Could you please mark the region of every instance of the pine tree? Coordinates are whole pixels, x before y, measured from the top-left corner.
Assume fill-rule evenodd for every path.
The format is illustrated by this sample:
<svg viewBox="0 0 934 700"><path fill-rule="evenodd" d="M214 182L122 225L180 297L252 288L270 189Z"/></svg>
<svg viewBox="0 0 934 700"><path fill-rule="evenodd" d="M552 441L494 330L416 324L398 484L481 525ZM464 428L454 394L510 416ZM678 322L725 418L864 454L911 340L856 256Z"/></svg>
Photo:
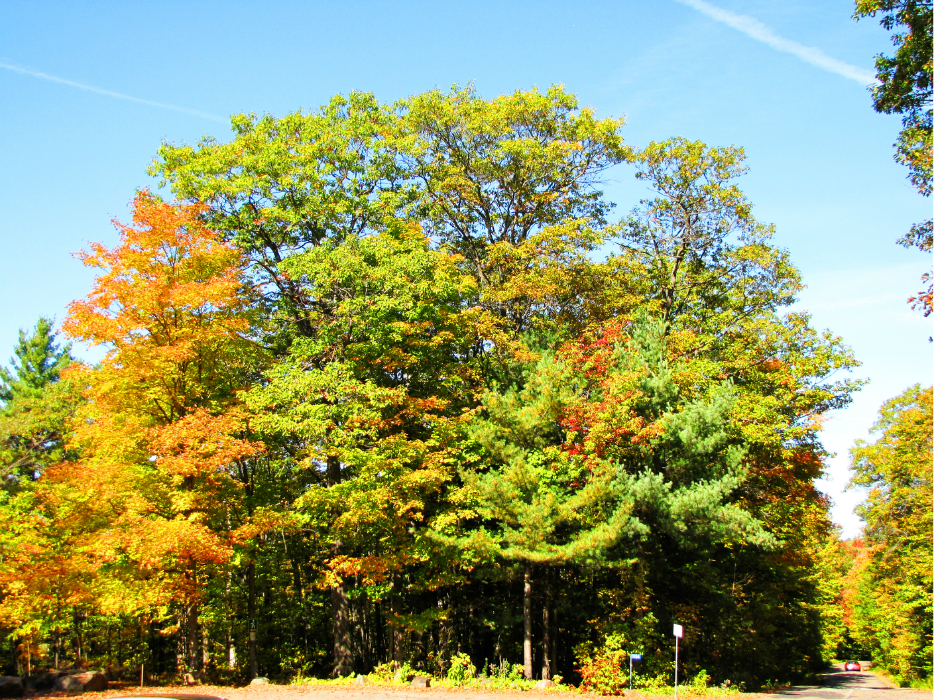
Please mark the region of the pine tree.
<svg viewBox="0 0 934 700"><path fill-rule="evenodd" d="M20 485L23 479L35 479L49 465L64 458L64 436L67 417L73 412L78 400L70 386L59 382L60 374L73 360L70 353L71 343L61 347L57 342L52 320L44 317L39 319L31 335L21 330L10 363L12 370L0 366L0 478L5 487L12 488Z"/></svg>
<svg viewBox="0 0 934 700"><path fill-rule="evenodd" d="M71 363L73 359L70 354L71 344L61 347L56 343L56 334L53 330L53 321L41 316L31 336L23 330L19 330L19 338L10 361L13 372L0 366L0 400L8 407L16 398L38 398L47 386L57 381L61 371Z"/></svg>

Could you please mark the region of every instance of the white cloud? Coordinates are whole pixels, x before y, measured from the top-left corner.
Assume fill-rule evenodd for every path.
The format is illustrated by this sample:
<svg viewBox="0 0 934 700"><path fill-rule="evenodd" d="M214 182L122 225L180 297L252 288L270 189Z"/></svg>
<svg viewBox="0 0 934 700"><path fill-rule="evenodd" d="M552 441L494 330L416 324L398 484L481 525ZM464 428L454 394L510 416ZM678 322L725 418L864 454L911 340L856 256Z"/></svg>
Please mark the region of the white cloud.
<svg viewBox="0 0 934 700"><path fill-rule="evenodd" d="M41 79L66 85L83 90L115 98L161 108L180 112L223 123L227 121L223 118L196 110L169 104L140 98L76 82L41 72L6 63L0 62L0 68Z"/></svg>
<svg viewBox="0 0 934 700"><path fill-rule="evenodd" d="M791 54L815 66L855 81L865 86L875 82L875 76L872 72L830 57L817 48L809 47L792 40L787 39L776 34L766 25L750 16L736 14L715 6L703 0L675 0L704 14L778 50Z"/></svg>

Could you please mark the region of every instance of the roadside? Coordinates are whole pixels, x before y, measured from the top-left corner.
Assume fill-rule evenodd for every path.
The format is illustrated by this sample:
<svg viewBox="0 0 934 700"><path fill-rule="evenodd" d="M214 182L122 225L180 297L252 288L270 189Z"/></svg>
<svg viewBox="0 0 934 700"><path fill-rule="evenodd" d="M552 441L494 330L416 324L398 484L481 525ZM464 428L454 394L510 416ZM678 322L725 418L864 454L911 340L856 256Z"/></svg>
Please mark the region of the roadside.
<svg viewBox="0 0 934 700"><path fill-rule="evenodd" d="M67 697L71 700L104 700L132 696L145 696L184 695L194 700L194 696L211 696L233 700L427 700L429 695L438 700L509 700L529 700L530 695L539 697L552 696L555 700L577 698L584 700L605 700L605 696L575 691L535 690L526 691L485 689L464 687L432 687L425 689L414 689L407 686L369 685L274 685L238 687L222 686L184 686L140 687L120 684L103 691L73 695L58 693L44 694L43 698ZM624 697L634 700L672 700L672 694L656 694L637 691L625 691ZM716 700L714 696L693 694L687 687L679 692L679 698L698 700L703 697L709 700ZM737 700L769 700L765 694L754 693L736 694Z"/></svg>
<svg viewBox="0 0 934 700"><path fill-rule="evenodd" d="M114 683L108 690L77 695L58 692L43 694L44 698L67 697L71 700L110 700L123 697L140 696L157 697L169 695L184 696L194 700L200 695L234 700L429 700L426 695L435 696L436 700L518 700L523 697L527 700L530 694L560 696L570 700L569 694L587 700L603 700L604 696L576 691L536 690L499 690L486 688L438 686L420 689L402 685L353 684L287 685L270 685L238 687L205 685L185 686L137 687L129 683ZM841 664L837 664L820 677L821 685L795 686L765 693L738 693L730 700L777 700L781 698L793 698L797 700L918 700L932 697L929 690L898 689L887 679L870 671L846 672ZM672 693L653 693L636 690L623 693L628 700L672 700ZM688 700L717 700L717 695L693 693L689 685L680 689L679 697Z"/></svg>

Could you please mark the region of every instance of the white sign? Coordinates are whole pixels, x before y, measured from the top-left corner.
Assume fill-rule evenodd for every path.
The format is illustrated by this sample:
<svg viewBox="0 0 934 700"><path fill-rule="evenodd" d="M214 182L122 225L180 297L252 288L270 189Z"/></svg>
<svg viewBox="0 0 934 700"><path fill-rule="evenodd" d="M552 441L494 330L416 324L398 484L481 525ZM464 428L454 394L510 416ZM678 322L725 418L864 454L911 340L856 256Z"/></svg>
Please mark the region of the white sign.
<svg viewBox="0 0 934 700"><path fill-rule="evenodd" d="M683 626L676 624L674 624L673 629L673 635L678 638L683 638Z"/></svg>

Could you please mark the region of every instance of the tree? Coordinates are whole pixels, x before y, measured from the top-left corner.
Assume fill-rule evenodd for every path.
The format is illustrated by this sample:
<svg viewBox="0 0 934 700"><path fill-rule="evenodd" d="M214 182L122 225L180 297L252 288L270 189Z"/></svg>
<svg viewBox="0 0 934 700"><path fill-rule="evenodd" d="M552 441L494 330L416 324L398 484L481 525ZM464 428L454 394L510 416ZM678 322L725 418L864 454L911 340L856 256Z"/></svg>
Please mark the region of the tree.
<svg viewBox="0 0 934 700"><path fill-rule="evenodd" d="M70 344L60 348L50 319L40 318L32 334L28 336L21 329L11 362L12 372L0 366L0 474L4 488L16 488L24 480L35 480L47 466L65 458L65 433L68 419L75 409L78 399L73 387L66 383L59 382L61 372L71 364Z"/></svg>
<svg viewBox="0 0 934 700"><path fill-rule="evenodd" d="M336 98L320 110L277 117L235 116L231 143L165 144L153 168L187 204L171 205L142 194L116 248L93 247L84 259L102 271L88 298L73 305L68 330L109 350L101 366L70 369L72 383L89 400L69 425L76 458L49 467L33 485L0 503L2 613L13 627L59 648L56 638L74 642L76 655L128 675L142 659L162 672L211 666L220 639L234 673L277 677L368 672L386 660L440 675L460 652L479 660L542 659L542 673L570 676L604 643L642 646L653 674L667 673L670 622L687 624L686 670L749 684L804 674L818 668L838 621L826 611L837 594L827 501L813 487L826 453L816 433L823 413L846 403L857 384L833 375L856 364L840 339L814 330L806 313L786 313L801 279L735 183L744 170L741 150L673 139L636 152L623 144L618 119L599 120L559 86L483 100L471 88L417 95L387 107L364 93ZM656 192L616 225L599 187L605 170L628 162ZM235 653L250 631L245 621L256 622L249 656Z"/></svg>
<svg viewBox="0 0 934 700"><path fill-rule="evenodd" d="M283 262L282 269L315 303L305 319L314 336L295 339L289 351L266 375L265 382L251 391L248 400L257 417L257 425L270 440L286 445L298 461L304 485L293 506L328 550L321 575L331 592L334 676L345 676L354 670L349 598L355 576L374 589L395 577L405 564L415 563L420 546L412 530L450 475L447 436L468 399L463 395L470 378L456 358L470 346L472 312L459 309L460 293L472 287L472 281L457 270L453 257L431 249L419 226L397 221L386 230L364 238L354 236L324 242ZM384 591L375 601L398 593Z"/></svg>
<svg viewBox="0 0 934 700"><path fill-rule="evenodd" d="M623 514L613 531L596 535L586 514L589 509L601 507L607 486L606 476L586 482L587 465L563 449L563 433L560 422L578 386L571 368L555 358L552 350L545 348L538 359L527 363L520 382L501 393L489 392L483 397L482 413L472 421L466 454L476 454L475 463L463 463L464 492L469 508L460 514L464 521L475 521L473 529L463 521L453 539L463 548L474 551L481 557L520 563L523 577L523 662L525 678L533 678L532 636L533 565L540 568L564 565L585 558L591 561L602 560L602 552L622 535L619 531L631 523ZM547 589L544 607L542 678L551 678L553 662L549 620L551 612Z"/></svg>
<svg viewBox="0 0 934 700"><path fill-rule="evenodd" d="M895 56L877 55L875 59L878 84L870 87L875 110L881 113L902 115L902 128L897 139L895 160L909 168L909 179L921 195L930 196L932 189L932 95L932 80L934 76L934 40L932 36L932 4L930 0L856 0L854 19L882 15L880 22L887 31L900 30L892 34ZM934 239L934 223L929 219L913 226L909 233L898 241L902 245L930 253ZM932 313L932 295L931 274L925 274L922 279L928 286L909 300L927 316Z"/></svg>
<svg viewBox="0 0 934 700"><path fill-rule="evenodd" d="M71 344L61 348L56 342L56 334L53 330L53 321L44 317L39 319L31 336L27 336L23 330L19 330L19 339L10 362L15 376L6 368L0 367L0 400L7 404L21 397L37 398L45 387L57 381L62 370L66 368L73 360L70 354Z"/></svg>
<svg viewBox="0 0 934 700"><path fill-rule="evenodd" d="M599 226L610 207L595 188L604 169L625 161L630 153L619 134L623 119L595 120L592 109L580 109L576 97L553 85L544 95L536 90L520 91L487 101L479 97L472 85L462 89L455 86L448 95L436 90L406 100L404 126L414 134L414 145L408 155L413 175L424 184L425 230L461 254L482 287L505 283L507 276L486 258L499 243L517 245L542 228L577 221Z"/></svg>
<svg viewBox="0 0 934 700"><path fill-rule="evenodd" d="M331 240L338 242L349 236L364 236L404 210L413 200L407 171L397 160L398 114L381 104L370 94L354 92L347 96L337 95L328 104L311 113L297 112L278 119L268 115L234 115L231 120L236 137L228 144L206 138L196 146L164 144L149 171L170 185L177 198L207 205L202 215L252 262L249 272L272 309L285 314L291 323L272 332L287 346L290 336L309 336L315 331L304 322L309 301L301 287L280 272L280 264L294 254Z"/></svg>
<svg viewBox="0 0 934 700"><path fill-rule="evenodd" d="M739 503L777 542L773 549L726 542L656 557L628 587L634 592L630 609L638 611L645 589L660 621L676 613L703 627L710 663L733 681L749 667L750 654L756 654L759 673L805 673L820 668L822 648L820 608L825 596L812 575L832 532L826 499L814 487L826 454L815 431L824 412L847 403L860 383L833 375L856 364L850 351L828 332L816 333L806 313L782 313L800 288L800 275L788 260L787 253L770 245L771 227L757 222L734 178L743 173L741 149L716 149L680 138L649 146L634 155L637 172L659 195L642 203L619 227L620 255L636 273L634 310L662 318L671 367L684 366L691 396L710 395L727 380L732 386L731 424L739 433L732 438L745 447L745 476L736 493ZM750 636L749 629L773 631L768 636ZM708 628L703 620L720 619L720 628ZM632 625L625 616L613 625ZM795 644L781 642L793 634Z"/></svg>
<svg viewBox="0 0 934 700"><path fill-rule="evenodd" d="M80 459L51 466L34 488L32 549L60 556L62 576L84 569L95 573L81 582L82 603L102 613L155 615L173 609L186 636L182 646L189 669L200 668L199 609L207 573L228 562L239 535L230 532L231 511L242 511L243 485L235 479L237 465L256 456L262 448L248 439L245 416L239 405L238 391L246 384L261 358L251 340L249 315L255 299L244 281L242 256L196 219L201 207L173 207L144 192L134 199L133 226L118 224L120 244L112 250L98 244L80 256L85 264L102 270L86 300L72 303L63 329L74 338L109 348L99 367L73 366L68 373L87 399L74 422L74 443L80 450ZM36 590L9 588L3 606L10 611ZM262 525L246 522L246 533L263 530ZM68 533L68 548L55 544Z"/></svg>
<svg viewBox="0 0 934 700"><path fill-rule="evenodd" d="M859 440L851 451L853 474L850 485L869 487L866 502L857 510L865 523L864 534L870 557L862 570L856 605L856 638L872 650L874 658L902 682L932 677L932 584L931 561L933 556L931 515L932 509L932 389L915 385L883 405L873 431L880 436L874 443Z"/></svg>
<svg viewBox="0 0 934 700"><path fill-rule="evenodd" d="M531 565L631 566L647 551L655 549L660 538L730 540L736 538L767 544L772 540L753 519L730 501L743 481L742 450L725 428L730 400L727 392L684 404L677 400L678 391L668 370L660 328L643 319L632 328L632 337L618 336L617 342L571 343L556 358L547 350L539 361L528 368L523 385L484 399L485 418L474 423L473 438L490 458L490 466L479 464L464 478L471 489L481 527L464 540L467 546L485 545L495 555L524 565L524 657L526 678L532 678L531 618ZM550 642L543 651L545 674L550 668Z"/></svg>
<svg viewBox="0 0 934 700"><path fill-rule="evenodd" d="M205 217L249 255L268 304L292 322L271 334L284 362L269 392L339 379L340 387L365 400L391 386L428 405L443 407L429 420L411 418L396 430L425 441L451 416L477 403L480 388L510 361L516 337L543 303L575 303L567 273L545 285L535 280L536 253L580 259L579 252L593 245L594 235L572 231L570 246L564 228L543 234L542 228L578 217L588 224L599 224L608 206L592 188L600 171L624 159L627 152L618 134L621 120L595 121L591 110L578 110L575 98L555 86L544 95L533 89L485 102L470 89L416 96L387 109L365 94L338 97L316 114L234 119L237 135L230 145L206 141L195 148L164 145L153 171L163 176L178 196L210 205ZM369 238L378 238L405 221L418 221L459 267L478 277L475 284L462 280L452 302L446 289L441 303L449 322L411 326L440 341L410 356L428 365L405 361L406 352L391 345L408 342L415 334L400 334L397 318L384 327L366 323L391 306L379 284L367 284L371 261L350 270ZM329 461L329 484L356 483L352 464L339 456L346 450L343 411L356 404L337 392L322 402L317 448ZM487 263L497 267L495 283L481 299L478 291ZM295 454L307 454L308 432L287 441ZM427 269L412 255L398 259L420 265L406 274L414 282ZM529 282L504 291L515 271L524 269ZM350 662L342 651L335 660L335 673L345 673ZM334 620L344 619L342 596L335 590ZM273 406L300 405L298 397L278 397ZM354 353L363 351L373 364L368 367ZM310 428L305 416L296 416L304 432ZM485 246L501 245L488 256ZM475 189L482 201L472 204Z"/></svg>
<svg viewBox="0 0 934 700"><path fill-rule="evenodd" d="M733 181L746 172L742 148L708 148L705 144L676 138L653 144L634 154L637 178L644 181L659 196L642 202L622 224L618 239L625 253L634 257L645 268L644 293L654 299L658 313L666 324L666 333L674 328L707 333L739 328L791 302L801 287L798 273L789 263L787 253L768 245L774 228L755 221L751 205Z"/></svg>

